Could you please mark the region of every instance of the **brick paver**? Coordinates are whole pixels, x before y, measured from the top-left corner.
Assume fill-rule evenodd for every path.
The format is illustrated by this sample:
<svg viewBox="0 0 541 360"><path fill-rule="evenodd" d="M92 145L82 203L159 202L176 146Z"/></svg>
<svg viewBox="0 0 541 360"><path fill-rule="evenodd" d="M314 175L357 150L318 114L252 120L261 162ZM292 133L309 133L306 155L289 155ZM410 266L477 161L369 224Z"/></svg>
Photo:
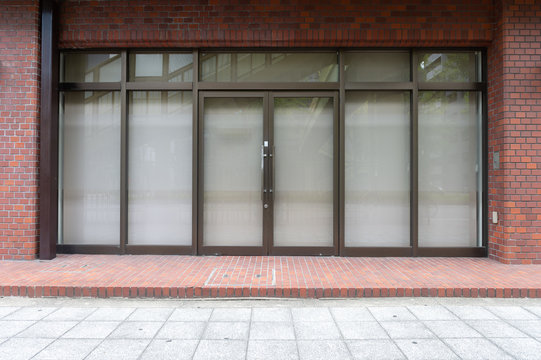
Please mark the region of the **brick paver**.
<svg viewBox="0 0 541 360"><path fill-rule="evenodd" d="M159 297L186 298L209 297L279 297L302 298L342 297L402 297L406 296L445 297L541 297L541 265L506 265L493 260L480 258L379 258L226 256L218 257L142 255L136 256L96 255L60 255L52 261L0 261L0 296L18 296L41 297L57 296L80 297Z"/></svg>

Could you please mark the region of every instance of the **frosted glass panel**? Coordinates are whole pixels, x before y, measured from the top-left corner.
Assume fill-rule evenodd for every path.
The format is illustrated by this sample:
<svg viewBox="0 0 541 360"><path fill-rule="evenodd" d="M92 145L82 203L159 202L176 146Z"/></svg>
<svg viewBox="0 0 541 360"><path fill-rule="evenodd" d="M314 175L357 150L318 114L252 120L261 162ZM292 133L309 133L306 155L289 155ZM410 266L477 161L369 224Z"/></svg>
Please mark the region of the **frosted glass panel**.
<svg viewBox="0 0 541 360"><path fill-rule="evenodd" d="M62 70L60 74L60 82L119 82L121 79L121 67L120 54L75 53L63 53L61 56L61 66Z"/></svg>
<svg viewBox="0 0 541 360"><path fill-rule="evenodd" d="M140 53L138 54L132 53L129 58L130 76L130 81L154 81L177 82L191 82L193 78L193 54L171 53Z"/></svg>
<svg viewBox="0 0 541 360"><path fill-rule="evenodd" d="M410 81L410 57L409 52L381 52L366 51L362 52L344 52L345 75L348 82L406 82Z"/></svg>
<svg viewBox="0 0 541 360"><path fill-rule="evenodd" d="M350 247L404 247L410 245L410 124L410 97L408 92L351 92L346 95L345 130L345 246Z"/></svg>
<svg viewBox="0 0 541 360"><path fill-rule="evenodd" d="M119 92L74 92L63 94L62 111L63 116L61 120L63 132L62 140L63 175L63 206L61 210L63 215L63 227L61 243L82 245L93 244L120 245L119 235L120 229L120 99Z"/></svg>
<svg viewBox="0 0 541 360"><path fill-rule="evenodd" d="M336 52L306 53L241 53L202 53L201 58L201 80L212 82L338 82L338 61Z"/></svg>
<svg viewBox="0 0 541 360"><path fill-rule="evenodd" d="M192 99L191 92L167 91L142 91L140 92L131 92L129 98L129 162L128 243L134 245L192 245L192 237Z"/></svg>
<svg viewBox="0 0 541 360"><path fill-rule="evenodd" d="M274 106L275 184L274 227L274 246L333 246L333 102L333 98L276 98Z"/></svg>
<svg viewBox="0 0 541 360"><path fill-rule="evenodd" d="M204 107L204 222L204 246L262 246L261 161L261 146L263 142L263 100L259 98L205 98Z"/></svg>
<svg viewBox="0 0 541 360"><path fill-rule="evenodd" d="M443 91L439 92L426 91L419 94L419 247L471 247L477 244L477 187L480 170L478 146L480 120L478 108L481 105L476 92Z"/></svg>
<svg viewBox="0 0 541 360"><path fill-rule="evenodd" d="M418 79L422 82L472 82L481 81L481 67L480 69L481 56L480 52L462 52L458 53L418 53Z"/></svg>

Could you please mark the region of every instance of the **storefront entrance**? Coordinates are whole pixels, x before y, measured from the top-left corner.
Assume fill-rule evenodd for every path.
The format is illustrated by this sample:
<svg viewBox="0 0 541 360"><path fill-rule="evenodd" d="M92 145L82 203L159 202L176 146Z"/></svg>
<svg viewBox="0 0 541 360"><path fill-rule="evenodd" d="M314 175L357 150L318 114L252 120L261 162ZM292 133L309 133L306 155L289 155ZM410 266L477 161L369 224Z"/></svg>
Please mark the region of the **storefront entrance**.
<svg viewBox="0 0 541 360"><path fill-rule="evenodd" d="M201 254L335 254L337 247L336 229L337 225L334 169L337 164L336 140L338 119L337 94L333 92L202 92L199 97L200 130L199 153L202 160L199 172L201 188L199 194L200 214L199 245Z"/></svg>

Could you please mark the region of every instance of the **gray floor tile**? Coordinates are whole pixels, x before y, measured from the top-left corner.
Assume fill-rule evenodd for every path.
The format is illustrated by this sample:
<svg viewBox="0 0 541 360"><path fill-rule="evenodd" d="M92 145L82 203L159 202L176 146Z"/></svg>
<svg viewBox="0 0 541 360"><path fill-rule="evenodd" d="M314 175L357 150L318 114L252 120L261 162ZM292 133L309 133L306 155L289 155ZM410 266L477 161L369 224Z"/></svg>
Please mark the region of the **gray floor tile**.
<svg viewBox="0 0 541 360"><path fill-rule="evenodd" d="M78 324L62 336L64 338L97 339L101 338L105 338L112 333L119 324L119 322L102 322L92 321L94 322L83 321Z"/></svg>
<svg viewBox="0 0 541 360"><path fill-rule="evenodd" d="M0 319L4 318L3 317L8 315L20 309L20 307L1 306L0 306Z"/></svg>
<svg viewBox="0 0 541 360"><path fill-rule="evenodd" d="M74 360L83 359L95 348L100 344L101 340L95 339L58 339L36 355L33 359L40 360L50 360L67 359Z"/></svg>
<svg viewBox="0 0 541 360"><path fill-rule="evenodd" d="M328 308L324 307L306 307L304 308L292 308L291 310L294 322L301 321L305 322L309 321L316 322L325 321L327 322L334 321Z"/></svg>
<svg viewBox="0 0 541 360"><path fill-rule="evenodd" d="M119 359L126 360L138 359L149 343L151 341L147 339L132 339L128 340L122 339L106 339L95 349L93 350L85 360L115 360Z"/></svg>
<svg viewBox="0 0 541 360"><path fill-rule="evenodd" d="M437 337L442 338L472 338L483 337L478 332L462 321L455 321L451 320L449 321L424 321L425 326L427 326Z"/></svg>
<svg viewBox="0 0 541 360"><path fill-rule="evenodd" d="M166 322L156 336L156 338L163 339L176 339L191 340L200 339L202 335L205 328L206 322L192 322Z"/></svg>
<svg viewBox="0 0 541 360"><path fill-rule="evenodd" d="M414 314L418 319L423 320L457 320L457 317L443 306L436 306L427 305L425 306L408 306L408 310Z"/></svg>
<svg viewBox="0 0 541 360"><path fill-rule="evenodd" d="M450 348L463 360L511 360L513 358L500 349L487 339L481 338L476 339L470 338L464 338L460 339L446 339L445 341Z"/></svg>
<svg viewBox="0 0 541 360"><path fill-rule="evenodd" d="M541 320L513 320L509 321L509 325L510 324L518 329L523 332L533 337L540 338L541 338Z"/></svg>
<svg viewBox="0 0 541 360"><path fill-rule="evenodd" d="M524 309L519 306L487 306L486 308L493 313L499 317L506 320L537 320L538 318L536 315Z"/></svg>
<svg viewBox="0 0 541 360"><path fill-rule="evenodd" d="M97 308L91 308L69 307L65 307L57 310L46 316L43 320L58 321L80 321L84 319L94 312Z"/></svg>
<svg viewBox="0 0 541 360"><path fill-rule="evenodd" d="M400 340L395 340L398 346L407 357L409 360L452 360L459 359L449 347L444 344L440 339L402 339Z"/></svg>
<svg viewBox="0 0 541 360"><path fill-rule="evenodd" d="M4 317L2 320L40 320L58 308L54 307L23 307L18 310Z"/></svg>
<svg viewBox="0 0 541 360"><path fill-rule="evenodd" d="M124 322L117 327L109 336L109 338L126 339L142 339L153 338L158 331L164 323L162 322Z"/></svg>
<svg viewBox="0 0 541 360"><path fill-rule="evenodd" d="M524 309L534 314L541 319L541 306L523 306Z"/></svg>
<svg viewBox="0 0 541 360"><path fill-rule="evenodd" d="M385 329L391 338L396 339L426 338L435 338L435 336L423 323L415 321L404 321L400 322L396 321L390 321L386 322L380 322L381 326Z"/></svg>
<svg viewBox="0 0 541 360"><path fill-rule="evenodd" d="M319 322L302 322L294 322L296 337L299 340L335 340L340 339L340 335L339 331L334 322L323 321Z"/></svg>
<svg viewBox="0 0 541 360"><path fill-rule="evenodd" d="M244 340L248 338L249 322L209 322L207 326L203 335L203 339L226 340Z"/></svg>
<svg viewBox="0 0 541 360"><path fill-rule="evenodd" d="M41 339L19 338L12 338L5 342L0 345L0 354L3 359L16 360L25 360L29 359L43 349L53 341L53 339Z"/></svg>
<svg viewBox="0 0 541 360"><path fill-rule="evenodd" d="M76 325L79 322L73 321L40 321L29 327L25 330L17 335L17 337L36 338L56 338L60 337Z"/></svg>
<svg viewBox="0 0 541 360"><path fill-rule="evenodd" d="M251 308L215 308L212 313L211 318L210 316L210 321L232 321L236 322L241 321L250 321L251 315Z"/></svg>
<svg viewBox="0 0 541 360"><path fill-rule="evenodd" d="M366 307L331 307L330 310L333 316L336 321L375 321L375 319Z"/></svg>
<svg viewBox="0 0 541 360"><path fill-rule="evenodd" d="M171 315L168 321L208 321L212 312L212 308L181 308L179 309L175 309Z"/></svg>
<svg viewBox="0 0 541 360"><path fill-rule="evenodd" d="M265 321L263 322L252 322L250 332L250 339L257 340L268 340L272 339L277 340L294 340L295 338L294 327L292 322L277 322Z"/></svg>
<svg viewBox="0 0 541 360"><path fill-rule="evenodd" d="M135 308L109 308L105 307L98 309L85 319L87 321L123 321L127 319L130 314L134 312Z"/></svg>
<svg viewBox="0 0 541 360"><path fill-rule="evenodd" d="M298 355L297 346L295 341L279 340L250 340L248 345L247 360L298 360Z"/></svg>
<svg viewBox="0 0 541 360"><path fill-rule="evenodd" d="M466 305L468 306L447 306L448 309L461 319L466 320L495 320L500 319L495 315L481 306Z"/></svg>
<svg viewBox="0 0 541 360"><path fill-rule="evenodd" d="M501 320L471 320L465 322L472 327L484 336L490 338L513 337L527 337L527 334L520 331L512 326Z"/></svg>
<svg viewBox="0 0 541 360"><path fill-rule="evenodd" d="M417 320L415 316L405 307L400 306L386 307L368 307L369 310L375 318L379 321L396 321L413 320Z"/></svg>
<svg viewBox="0 0 541 360"><path fill-rule="evenodd" d="M343 341L329 340L320 340L316 341L298 341L298 346L300 358L302 360L322 360L339 359L341 360L352 359L348 349Z"/></svg>
<svg viewBox="0 0 541 360"><path fill-rule="evenodd" d="M530 360L539 360L541 357L541 342L530 338L495 338L490 340L500 347L505 351L515 357L519 359Z"/></svg>
<svg viewBox="0 0 541 360"><path fill-rule="evenodd" d="M245 340L201 340L195 352L193 359L194 360L244 360L246 356L246 349L247 345Z"/></svg>
<svg viewBox="0 0 541 360"><path fill-rule="evenodd" d="M402 353L392 340L352 340L347 342L347 345L352 355L355 360L371 360L375 359L382 360L397 360L406 359Z"/></svg>
<svg viewBox="0 0 541 360"><path fill-rule="evenodd" d="M137 308L127 319L127 321L166 321L174 310L170 308Z"/></svg>
<svg viewBox="0 0 541 360"><path fill-rule="evenodd" d="M172 340L158 339L152 341L147 348L141 357L141 360L190 360L192 357L198 344L198 340Z"/></svg>
<svg viewBox="0 0 541 360"><path fill-rule="evenodd" d="M280 322L286 322L292 320L291 313L289 308L252 308L252 321L262 321L267 322L271 321Z"/></svg>
<svg viewBox="0 0 541 360"><path fill-rule="evenodd" d="M8 338L16 335L29 327L35 323L35 321L0 321L0 338Z"/></svg>
<svg viewBox="0 0 541 360"><path fill-rule="evenodd" d="M337 321L338 326L344 339L389 339L389 337L383 328L376 322L372 321L367 322Z"/></svg>

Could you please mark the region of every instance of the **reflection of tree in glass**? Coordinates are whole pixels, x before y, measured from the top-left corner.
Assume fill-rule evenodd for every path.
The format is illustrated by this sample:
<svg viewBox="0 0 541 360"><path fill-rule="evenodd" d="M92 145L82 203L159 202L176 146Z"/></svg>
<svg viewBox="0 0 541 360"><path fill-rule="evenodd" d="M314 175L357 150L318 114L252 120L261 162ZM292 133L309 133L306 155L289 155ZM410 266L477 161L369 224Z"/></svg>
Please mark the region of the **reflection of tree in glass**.
<svg viewBox="0 0 541 360"><path fill-rule="evenodd" d="M419 59L419 80L430 82L442 82L446 81L453 82L472 82L477 80L476 71L476 53L469 52L467 53L430 53L422 54Z"/></svg>

